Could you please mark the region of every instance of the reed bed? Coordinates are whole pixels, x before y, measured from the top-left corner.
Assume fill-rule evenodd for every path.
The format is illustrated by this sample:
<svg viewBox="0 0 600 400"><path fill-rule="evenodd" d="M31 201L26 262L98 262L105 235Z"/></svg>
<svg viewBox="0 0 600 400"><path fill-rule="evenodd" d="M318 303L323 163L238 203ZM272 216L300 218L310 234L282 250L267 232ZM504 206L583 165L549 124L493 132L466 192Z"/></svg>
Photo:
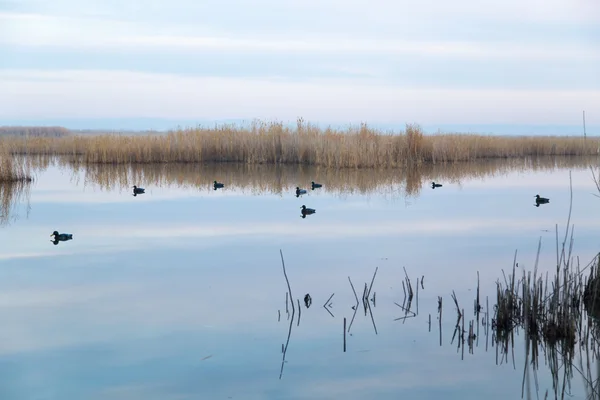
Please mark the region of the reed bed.
<svg viewBox="0 0 600 400"><path fill-rule="evenodd" d="M125 136L121 135L68 135L61 137L32 137L22 138L12 137L2 139L14 154L41 154L78 156L83 163L121 164L202 163L233 162L251 164L298 164L334 168L393 168L429 164L458 162L497 158L514 158L536 156L565 156L600 155L600 138L563 137L553 136L520 137L490 136L467 134L444 134L426 135L418 125L407 125L403 132L382 132L370 128L365 124L345 130L321 129L300 119L293 129L276 122L269 123L256 121L249 127L226 125L204 128L181 129L162 135Z"/></svg>

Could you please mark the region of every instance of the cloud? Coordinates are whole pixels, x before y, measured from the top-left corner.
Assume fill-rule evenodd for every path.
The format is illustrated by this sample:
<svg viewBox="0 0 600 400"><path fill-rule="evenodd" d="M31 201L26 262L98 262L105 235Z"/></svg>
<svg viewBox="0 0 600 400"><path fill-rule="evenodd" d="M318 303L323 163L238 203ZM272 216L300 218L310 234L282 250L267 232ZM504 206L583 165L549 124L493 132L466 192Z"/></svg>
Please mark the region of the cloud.
<svg viewBox="0 0 600 400"><path fill-rule="evenodd" d="M90 118L151 117L220 119L231 118L295 119L299 115L314 121L343 122L373 121L379 123L417 121L425 124L498 123L572 124L582 110L599 103L600 77L596 72L600 67L600 6L593 0L533 0L523 3L516 0L488 4L462 0L447 5L431 0L421 2L380 0L369 3L357 0L285 2L259 0L250 4L241 0L194 2L190 0L145 3L133 2L56 0L50 5L40 0L4 1L0 13L0 51L4 54L0 100L1 118ZM600 117L590 112L588 126L599 123Z"/></svg>
<svg viewBox="0 0 600 400"><path fill-rule="evenodd" d="M380 122L423 121L430 123L464 123L466 109L471 123L522 123L535 120L547 123L568 123L587 106L600 103L600 90L548 90L424 89L359 82L347 79L332 82L322 79L314 79L307 82L293 82L288 79L247 79L179 76L175 74L155 74L126 71L79 70L45 71L41 70L0 70L0 81L4 89L0 99L0 118L41 117L83 117L168 116L176 118L228 118L232 117L294 120L300 115L309 120L320 120L354 122L376 120ZM600 122L600 114L590 114L587 122L591 126Z"/></svg>
<svg viewBox="0 0 600 400"><path fill-rule="evenodd" d="M484 58L501 59L505 58L559 60L567 57L582 60L599 60L600 56L594 43L543 43L527 41L501 40L488 41L470 38L461 40L454 40L438 37L434 40L420 37L402 38L395 35L388 37L371 37L331 35L323 36L316 33L304 33L300 35L287 34L272 36L233 31L216 34L211 29L202 29L200 34L161 34L161 28L150 29L142 25L120 21L91 19L85 20L66 17L58 17L33 14L0 13L0 19L10 34L0 36L0 45L83 48L123 49L137 53L151 49L155 51L185 51L218 50L228 52L272 52L294 54L300 53L309 54L397 55L406 56L434 55L439 56L459 56L473 59Z"/></svg>

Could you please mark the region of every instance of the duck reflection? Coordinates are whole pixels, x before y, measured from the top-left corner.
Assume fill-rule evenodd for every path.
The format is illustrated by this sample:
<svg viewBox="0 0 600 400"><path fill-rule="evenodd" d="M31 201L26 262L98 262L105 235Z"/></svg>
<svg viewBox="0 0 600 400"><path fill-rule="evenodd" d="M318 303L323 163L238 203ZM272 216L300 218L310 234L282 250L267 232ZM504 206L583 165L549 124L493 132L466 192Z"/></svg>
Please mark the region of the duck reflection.
<svg viewBox="0 0 600 400"><path fill-rule="evenodd" d="M301 210L301 216L302 218L306 218L307 215L310 215L316 213L316 210L314 209L308 208L304 205L302 205Z"/></svg>
<svg viewBox="0 0 600 400"><path fill-rule="evenodd" d="M59 242L64 241L72 240L74 235L65 233L59 233L58 231L54 231L50 236L54 238L51 240L54 245L57 245Z"/></svg>
<svg viewBox="0 0 600 400"><path fill-rule="evenodd" d="M534 197L536 198L536 202L535 206L538 207L541 205L539 204L547 204L549 203L549 199L548 198L540 197L540 195L538 194Z"/></svg>

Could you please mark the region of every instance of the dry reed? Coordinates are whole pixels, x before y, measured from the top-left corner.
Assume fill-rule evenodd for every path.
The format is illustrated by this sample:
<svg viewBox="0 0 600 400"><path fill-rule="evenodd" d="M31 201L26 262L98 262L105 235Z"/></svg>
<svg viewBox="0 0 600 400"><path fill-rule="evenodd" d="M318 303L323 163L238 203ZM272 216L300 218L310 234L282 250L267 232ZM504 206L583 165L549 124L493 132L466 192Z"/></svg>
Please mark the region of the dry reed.
<svg viewBox="0 0 600 400"><path fill-rule="evenodd" d="M0 183L8 183L8 184L16 182L32 182L30 164L22 157L16 157L10 154L7 149L0 147Z"/></svg>
<svg viewBox="0 0 600 400"><path fill-rule="evenodd" d="M29 205L29 194L30 184L32 180L31 175L31 162L21 157L14 157L6 152L4 149L0 148L0 225L5 225L16 216L15 210L22 200L26 200L27 208Z"/></svg>
<svg viewBox="0 0 600 400"><path fill-rule="evenodd" d="M297 164L341 168L393 168L411 166L427 163L444 163L496 158L512 158L532 156L566 156L599 155L600 138L545 136L528 137L524 136L489 136L469 134L444 134L426 135L418 125L407 125L404 132L392 133L376 131L365 124L345 130L322 129L299 119L295 128L291 129L281 123L255 122L248 128L232 125L176 130L164 135L151 135L129 136L108 134L95 136L73 135L52 138L48 137L8 138L2 139L14 154L44 154L77 156L84 163L124 164L139 163L198 163L235 162L251 164Z"/></svg>

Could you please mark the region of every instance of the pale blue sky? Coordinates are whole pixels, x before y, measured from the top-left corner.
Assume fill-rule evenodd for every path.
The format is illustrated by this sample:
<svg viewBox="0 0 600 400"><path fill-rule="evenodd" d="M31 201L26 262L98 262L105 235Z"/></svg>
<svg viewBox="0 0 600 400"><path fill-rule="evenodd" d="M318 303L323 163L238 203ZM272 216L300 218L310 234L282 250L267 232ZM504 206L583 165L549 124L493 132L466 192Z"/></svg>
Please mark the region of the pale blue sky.
<svg viewBox="0 0 600 400"><path fill-rule="evenodd" d="M281 1L140 1L0 0L0 124L48 121L89 127L114 127L114 121L126 119L139 128L163 128L149 118L166 120L170 123L250 118L293 120L299 116L313 122L395 124L418 122L429 128L498 126L556 126L558 131L577 133L581 130L581 112L586 109L589 134L600 133L600 5L594 0L507 0L502 2L459 0L453 2L396 0L392 1L325 0Z"/></svg>

